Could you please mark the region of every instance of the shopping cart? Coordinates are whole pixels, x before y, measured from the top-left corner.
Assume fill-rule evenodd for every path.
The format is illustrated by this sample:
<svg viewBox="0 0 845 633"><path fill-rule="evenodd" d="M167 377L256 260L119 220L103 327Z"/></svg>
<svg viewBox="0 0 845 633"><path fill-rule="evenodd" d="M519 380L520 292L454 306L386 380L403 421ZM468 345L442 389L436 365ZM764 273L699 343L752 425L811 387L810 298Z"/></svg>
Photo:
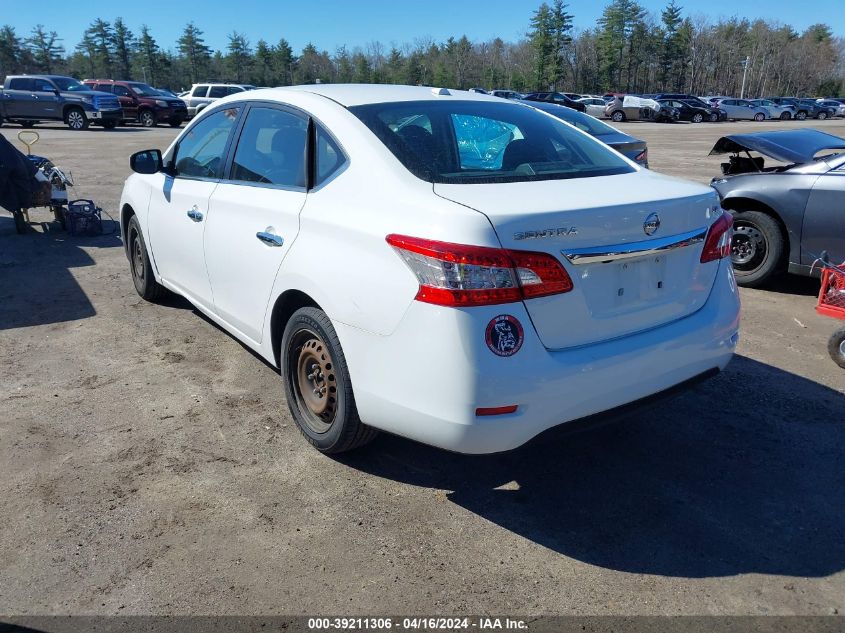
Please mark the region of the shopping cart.
<svg viewBox="0 0 845 633"><path fill-rule="evenodd" d="M816 309L819 314L845 321L845 263L836 266L820 259L822 267L822 283ZM829 340L828 350L831 357L840 367L845 368L845 326L833 332Z"/></svg>

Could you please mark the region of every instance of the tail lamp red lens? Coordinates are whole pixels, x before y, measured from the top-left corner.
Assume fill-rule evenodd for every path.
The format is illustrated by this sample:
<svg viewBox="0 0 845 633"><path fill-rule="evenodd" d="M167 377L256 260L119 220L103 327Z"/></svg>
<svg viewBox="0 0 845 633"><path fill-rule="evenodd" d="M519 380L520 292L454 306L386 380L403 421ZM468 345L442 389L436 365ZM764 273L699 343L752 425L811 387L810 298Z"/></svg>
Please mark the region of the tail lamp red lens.
<svg viewBox="0 0 845 633"><path fill-rule="evenodd" d="M533 298L568 292L573 286L571 279L558 260L550 254L457 244L392 234L385 238L416 276L420 285L416 300L439 305L458 307L502 304Z"/></svg>
<svg viewBox="0 0 845 633"><path fill-rule="evenodd" d="M510 406L492 407L480 407L476 409L476 416L480 417L483 416L488 416L510 414L516 412L518 408L518 405L508 405Z"/></svg>
<svg viewBox="0 0 845 633"><path fill-rule="evenodd" d="M729 256L731 244L733 219L729 213L724 212L711 226L706 237L704 247L701 255L700 262L705 263L721 259Z"/></svg>

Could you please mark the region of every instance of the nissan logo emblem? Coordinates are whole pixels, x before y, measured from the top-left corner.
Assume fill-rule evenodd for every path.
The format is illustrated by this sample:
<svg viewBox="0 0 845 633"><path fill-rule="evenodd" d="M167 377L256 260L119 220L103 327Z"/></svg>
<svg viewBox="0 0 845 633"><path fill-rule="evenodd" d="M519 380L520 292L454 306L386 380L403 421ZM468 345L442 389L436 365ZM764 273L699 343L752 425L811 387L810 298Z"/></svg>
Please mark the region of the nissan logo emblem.
<svg viewBox="0 0 845 633"><path fill-rule="evenodd" d="M650 213L646 218L643 225L643 229L646 235L650 236L657 232L661 224L659 216L657 213Z"/></svg>

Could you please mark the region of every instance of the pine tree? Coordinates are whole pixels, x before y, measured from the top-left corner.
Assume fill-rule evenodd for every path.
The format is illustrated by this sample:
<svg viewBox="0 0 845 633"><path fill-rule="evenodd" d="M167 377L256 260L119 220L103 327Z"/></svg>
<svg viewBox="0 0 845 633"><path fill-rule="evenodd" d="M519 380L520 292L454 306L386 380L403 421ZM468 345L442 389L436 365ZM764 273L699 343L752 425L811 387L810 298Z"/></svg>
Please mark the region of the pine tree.
<svg viewBox="0 0 845 633"><path fill-rule="evenodd" d="M116 78L125 80L131 79L132 71L132 57L135 46L135 36L126 25L122 18L119 17L115 19L113 27L113 37Z"/></svg>
<svg viewBox="0 0 845 633"><path fill-rule="evenodd" d="M60 40L55 31L46 32L42 24L39 24L33 28L31 36L26 40L26 44L32 55L35 66L38 71L46 73L52 73L57 64L61 62L61 57L64 52L64 48L59 44Z"/></svg>
<svg viewBox="0 0 845 633"><path fill-rule="evenodd" d="M24 45L17 35L14 28L9 25L4 25L0 30L0 76L18 73L22 71L24 67Z"/></svg>
<svg viewBox="0 0 845 633"><path fill-rule="evenodd" d="M554 49L554 43L552 31L552 11L545 1L535 12L530 21L531 29L528 34L534 61L534 90L547 90L552 82L549 66L549 61Z"/></svg>
<svg viewBox="0 0 845 633"><path fill-rule="evenodd" d="M252 58L249 42L243 35L234 31L228 37L229 41L228 46L228 53L226 60L230 72L236 83L244 83L250 67Z"/></svg>
<svg viewBox="0 0 845 633"><path fill-rule="evenodd" d="M112 78L114 74L114 60L115 56L114 47L114 32L110 23L98 18L86 30L83 37L84 46L91 58L91 65L93 69L92 78Z"/></svg>
<svg viewBox="0 0 845 633"><path fill-rule="evenodd" d="M140 36L138 40L136 48L137 52L137 61L141 67L141 75L145 77L150 84L157 85L162 82L162 69L163 65L162 54L156 41L151 34L147 25L142 25Z"/></svg>
<svg viewBox="0 0 845 633"><path fill-rule="evenodd" d="M273 53L273 62L275 70L278 74L280 79L279 84L284 86L293 84L293 77L294 67L296 63L292 48L286 39L282 38L274 48Z"/></svg>
<svg viewBox="0 0 845 633"><path fill-rule="evenodd" d="M195 26L194 22L190 22L186 26L177 42L177 47L179 51L185 59L187 63L191 82L195 83L201 80L208 71L211 58L211 51L202 38L203 32Z"/></svg>
<svg viewBox="0 0 845 633"><path fill-rule="evenodd" d="M567 63L567 50L571 42L572 20L573 16L565 11L567 6L562 0L554 0L550 16L550 32L552 43L549 62L549 78L555 89L559 89L559 84L565 78Z"/></svg>

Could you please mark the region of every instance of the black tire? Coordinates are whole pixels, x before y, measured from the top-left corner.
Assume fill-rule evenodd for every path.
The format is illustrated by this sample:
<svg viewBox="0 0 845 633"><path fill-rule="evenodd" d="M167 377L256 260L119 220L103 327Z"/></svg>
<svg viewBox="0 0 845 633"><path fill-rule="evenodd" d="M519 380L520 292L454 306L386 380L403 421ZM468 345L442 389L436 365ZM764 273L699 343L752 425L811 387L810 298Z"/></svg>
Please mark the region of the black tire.
<svg viewBox="0 0 845 633"><path fill-rule="evenodd" d="M790 112L786 111L785 111L781 113L780 118L782 120L789 120L792 118Z"/></svg>
<svg viewBox="0 0 845 633"><path fill-rule="evenodd" d="M712 123L718 122L720 116L716 113L711 113L709 116L709 121Z"/></svg>
<svg viewBox="0 0 845 633"><path fill-rule="evenodd" d="M828 342L828 351L833 361L841 368L845 369L845 328L841 328L832 334Z"/></svg>
<svg viewBox="0 0 845 633"><path fill-rule="evenodd" d="M137 216L133 215L128 223L127 232L127 241L130 267L136 291L143 299L153 302L162 299L170 292L155 280L149 256Z"/></svg>
<svg viewBox="0 0 845 633"><path fill-rule="evenodd" d="M139 113L139 121L142 126L147 128L151 127L155 127L157 122L155 114L153 111L145 109Z"/></svg>
<svg viewBox="0 0 845 633"><path fill-rule="evenodd" d="M298 310L292 315L285 328L281 344L281 368L289 409L305 439L323 454L338 454L363 446L376 437L378 431L360 422L348 369L340 342L330 320L324 312L315 307L306 307Z"/></svg>
<svg viewBox="0 0 845 633"><path fill-rule="evenodd" d="M807 117L807 113L803 111L800 111L796 113L795 118L798 120L802 121L806 119Z"/></svg>
<svg viewBox="0 0 845 633"><path fill-rule="evenodd" d="M90 122L81 108L77 107L70 107L65 114L65 122L70 129L77 131L85 130L89 127Z"/></svg>
<svg viewBox="0 0 845 633"><path fill-rule="evenodd" d="M51 205L51 210L54 216L54 218L60 225L62 229L66 230L66 219L63 206L59 205Z"/></svg>
<svg viewBox="0 0 845 633"><path fill-rule="evenodd" d="M176 128L180 127L183 121L179 120L171 120L168 122L171 127Z"/></svg>
<svg viewBox="0 0 845 633"><path fill-rule="evenodd" d="M764 121L766 117L765 114L759 112L754 115L754 120L758 122L760 122Z"/></svg>
<svg viewBox="0 0 845 633"><path fill-rule="evenodd" d="M612 112L610 117L612 121L619 123L619 122L623 122L626 120L626 116L624 112L620 110L615 110L617 111Z"/></svg>
<svg viewBox="0 0 845 633"><path fill-rule="evenodd" d="M13 212L14 223L17 234L22 234L26 233L28 227L22 211Z"/></svg>
<svg viewBox="0 0 845 633"><path fill-rule="evenodd" d="M705 116L701 113L694 113L691 120L694 123L699 123L703 122Z"/></svg>
<svg viewBox="0 0 845 633"><path fill-rule="evenodd" d="M108 130L112 130L116 128L118 123L117 121L104 121L102 124L104 128Z"/></svg>
<svg viewBox="0 0 845 633"><path fill-rule="evenodd" d="M822 111L817 115L817 119L822 120L824 120L828 118L827 112L826 111Z"/></svg>
<svg viewBox="0 0 845 633"><path fill-rule="evenodd" d="M786 243L779 224L773 217L763 212L750 210L734 213L734 231L731 247L731 258L737 282L740 286L751 287L760 287L782 272Z"/></svg>
<svg viewBox="0 0 845 633"><path fill-rule="evenodd" d="M2 127L4 122L4 119L1 115L0 117L0 127Z"/></svg>
<svg viewBox="0 0 845 633"><path fill-rule="evenodd" d="M21 123L20 121L20 126L25 129L31 129L35 127L36 123L37 122L31 121L22 121Z"/></svg>

